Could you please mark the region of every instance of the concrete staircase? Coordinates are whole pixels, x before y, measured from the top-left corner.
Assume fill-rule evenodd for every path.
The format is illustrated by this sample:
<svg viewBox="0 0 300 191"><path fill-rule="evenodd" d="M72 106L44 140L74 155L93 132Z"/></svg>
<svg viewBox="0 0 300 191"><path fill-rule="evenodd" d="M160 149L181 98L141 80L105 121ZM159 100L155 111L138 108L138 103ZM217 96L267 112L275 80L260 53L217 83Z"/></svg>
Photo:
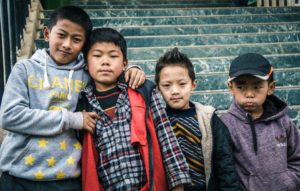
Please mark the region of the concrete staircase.
<svg viewBox="0 0 300 191"><path fill-rule="evenodd" d="M117 29L126 37L129 49L128 53L129 63L141 65L149 79L153 79L156 60L167 51L176 46L190 57L194 65L197 74L198 86L192 97L193 100L216 107L222 114L229 106L232 99L227 90L226 81L228 77L228 69L231 60L240 54L250 52L260 53L266 56L274 67L277 87L275 94L287 102L291 108L289 114L300 129L300 7L275 7L263 8L251 7L245 8L237 7L230 1L224 0L220 1L192 0L175 0L171 1L165 0L136 0L86 1L79 0L71 2L75 5L84 7L91 17L95 27L111 27ZM46 24L52 10L45 10L43 14L44 18L40 22ZM36 39L36 47L46 47L42 39Z"/></svg>

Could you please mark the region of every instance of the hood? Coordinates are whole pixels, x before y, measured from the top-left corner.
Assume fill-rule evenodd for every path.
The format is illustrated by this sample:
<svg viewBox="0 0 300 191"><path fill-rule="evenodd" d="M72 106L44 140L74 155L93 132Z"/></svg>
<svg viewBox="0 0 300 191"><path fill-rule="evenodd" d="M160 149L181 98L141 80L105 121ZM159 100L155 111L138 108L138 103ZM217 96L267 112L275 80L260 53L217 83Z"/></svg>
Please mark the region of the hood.
<svg viewBox="0 0 300 191"><path fill-rule="evenodd" d="M253 149L257 156L258 150L258 146L257 135L255 126L255 122L260 122L258 121L265 122L270 121L278 118L288 113L288 108L286 103L282 101L274 95L270 95L272 96L268 96L263 106L264 110L264 111L261 117L257 119L253 120L251 115L245 111L234 101L234 102L231 106L228 111L229 114L233 115L237 118L249 125L251 129L253 145Z"/></svg>
<svg viewBox="0 0 300 191"><path fill-rule="evenodd" d="M266 121L273 120L282 116L283 115L287 114L288 110L287 104L274 95L269 95L271 96L268 96L263 106L264 108L264 112L262 116L256 121ZM248 113L245 111L234 101L234 102L230 107L228 111L228 113L229 113L235 116L239 119L243 121L248 121Z"/></svg>
<svg viewBox="0 0 300 191"><path fill-rule="evenodd" d="M77 58L77 59L70 63L65 65L59 65L52 59L48 53L50 51L47 49L39 49L32 55L31 59L32 59L44 66L45 65L47 65L47 67L52 67L56 68L60 70L76 70L81 69L85 67L85 63L84 58L82 53L79 54Z"/></svg>
<svg viewBox="0 0 300 191"><path fill-rule="evenodd" d="M71 90L70 85L71 87L71 82L74 71L81 69L85 67L85 63L84 58L82 53L80 53L76 59L72 62L68 64L64 65L59 65L49 56L48 51L49 53L48 49L44 49L46 48L38 50L32 55L31 59L32 59L44 67L44 72L43 88L50 88L50 84L47 71L47 67L52 67L57 69L58 70L65 70L69 71L68 80L68 91L69 91L67 99L70 100L71 100Z"/></svg>

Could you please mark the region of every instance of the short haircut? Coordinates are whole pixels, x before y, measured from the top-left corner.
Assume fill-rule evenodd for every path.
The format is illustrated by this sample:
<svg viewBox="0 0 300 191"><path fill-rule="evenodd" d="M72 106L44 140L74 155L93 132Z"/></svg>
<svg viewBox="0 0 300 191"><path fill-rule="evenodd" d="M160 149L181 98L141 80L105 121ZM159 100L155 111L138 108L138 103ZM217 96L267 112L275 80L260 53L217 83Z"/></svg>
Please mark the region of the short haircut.
<svg viewBox="0 0 300 191"><path fill-rule="evenodd" d="M88 14L82 9L78 7L74 6L64 6L57 9L51 14L50 19L48 24L48 28L51 30L53 26L55 26L58 21L61 20L65 19L75 23L81 26L85 31L85 35L87 38L90 34L92 30L92 22Z"/></svg>
<svg viewBox="0 0 300 191"><path fill-rule="evenodd" d="M127 45L126 41L122 35L117 31L111 28L97 28L92 31L86 43L86 45L83 51L84 53L85 58L87 58L88 52L92 46L96 43L100 43L104 42L108 43L112 43L119 47L120 47L122 53L125 61L126 60L127 62Z"/></svg>
<svg viewBox="0 0 300 191"><path fill-rule="evenodd" d="M158 86L160 79L159 75L161 71L164 67L172 65L176 65L181 66L187 69L188 71L189 76L194 83L195 79L195 74L194 67L192 63L188 57L184 54L179 51L177 47L176 47L171 50L167 52L161 57L159 59L156 65L155 72L155 81Z"/></svg>

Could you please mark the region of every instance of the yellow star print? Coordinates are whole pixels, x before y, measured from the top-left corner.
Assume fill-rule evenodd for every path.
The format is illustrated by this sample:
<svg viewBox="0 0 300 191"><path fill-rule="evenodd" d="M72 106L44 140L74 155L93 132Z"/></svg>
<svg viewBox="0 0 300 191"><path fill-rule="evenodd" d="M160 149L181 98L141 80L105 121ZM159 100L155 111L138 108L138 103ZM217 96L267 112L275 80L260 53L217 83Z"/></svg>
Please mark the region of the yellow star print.
<svg viewBox="0 0 300 191"><path fill-rule="evenodd" d="M44 173L40 170L34 174L35 178L39 180L43 179L44 177Z"/></svg>
<svg viewBox="0 0 300 191"><path fill-rule="evenodd" d="M61 179L65 177L65 173L61 170L57 173L56 172L56 177L57 179Z"/></svg>
<svg viewBox="0 0 300 191"><path fill-rule="evenodd" d="M81 150L82 147L80 143L78 142L75 144L74 145L75 149L77 150Z"/></svg>
<svg viewBox="0 0 300 191"><path fill-rule="evenodd" d="M40 139L38 142L39 147L42 148L46 148L47 144L48 146L48 141L45 139Z"/></svg>
<svg viewBox="0 0 300 191"><path fill-rule="evenodd" d="M77 171L74 173L74 177L79 177L80 175L81 174Z"/></svg>
<svg viewBox="0 0 300 191"><path fill-rule="evenodd" d="M60 144L60 149L62 150L66 150L67 144L65 141L62 141L58 144Z"/></svg>
<svg viewBox="0 0 300 191"><path fill-rule="evenodd" d="M47 159L47 162L49 167L53 167L55 165L56 161L54 157L52 156L51 158Z"/></svg>
<svg viewBox="0 0 300 191"><path fill-rule="evenodd" d="M68 157L67 161L68 165L73 166L74 166L75 162L74 158L72 157Z"/></svg>
<svg viewBox="0 0 300 191"><path fill-rule="evenodd" d="M33 165L33 164L36 159L30 154L31 155L29 155L24 158L25 162L25 164L29 165Z"/></svg>

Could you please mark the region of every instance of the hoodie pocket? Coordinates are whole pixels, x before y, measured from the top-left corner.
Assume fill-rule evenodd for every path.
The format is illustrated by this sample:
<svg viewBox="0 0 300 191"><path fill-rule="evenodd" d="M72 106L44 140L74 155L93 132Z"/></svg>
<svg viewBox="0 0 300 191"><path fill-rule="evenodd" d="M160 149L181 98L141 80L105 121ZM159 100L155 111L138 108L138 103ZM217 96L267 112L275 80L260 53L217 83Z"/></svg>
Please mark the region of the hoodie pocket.
<svg viewBox="0 0 300 191"><path fill-rule="evenodd" d="M24 160L24 158L29 151L30 149L31 151L32 144L32 140L29 136L24 140L28 139L26 140L29 140L24 142L28 142L27 143L25 147L16 158L12 163L13 166L11 167L13 168L18 164L19 164L21 160Z"/></svg>
<svg viewBox="0 0 300 191"><path fill-rule="evenodd" d="M296 189L296 185L293 179L288 170L285 171L271 174L264 175L250 176L249 179L249 191L265 190L280 191L295 191Z"/></svg>

